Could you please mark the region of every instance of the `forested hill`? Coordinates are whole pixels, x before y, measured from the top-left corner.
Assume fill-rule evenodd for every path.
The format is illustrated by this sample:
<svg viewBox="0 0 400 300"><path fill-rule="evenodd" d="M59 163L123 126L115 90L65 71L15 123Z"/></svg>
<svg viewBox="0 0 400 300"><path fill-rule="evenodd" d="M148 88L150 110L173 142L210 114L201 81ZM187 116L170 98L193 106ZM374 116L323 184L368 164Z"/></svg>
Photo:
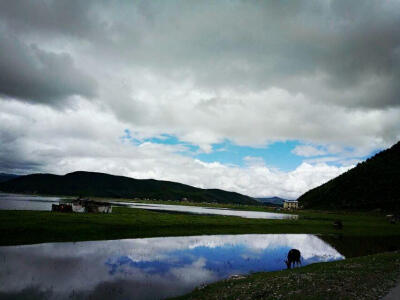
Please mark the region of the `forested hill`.
<svg viewBox="0 0 400 300"><path fill-rule="evenodd" d="M307 192L297 199L304 208L327 209L375 209L379 208L391 211L393 210L400 211L400 141L390 148L381 152L359 164L354 168L322 185Z"/></svg>
<svg viewBox="0 0 400 300"><path fill-rule="evenodd" d="M55 195L91 196L121 198L146 198L164 200L180 200L186 197L189 201L200 202L235 203L246 204L257 204L257 201L250 197L238 193L225 191L216 189L202 189L174 182L153 180L154 179L137 179L100 173L78 171L61 176L50 174L34 174L19 177L0 184L0 190L5 192L16 193L25 193Z"/></svg>
<svg viewBox="0 0 400 300"><path fill-rule="evenodd" d="M282 206L284 201L287 200L279 197L274 196L276 197L268 197L256 198L256 200L264 204L269 205L278 206Z"/></svg>
<svg viewBox="0 0 400 300"><path fill-rule="evenodd" d="M0 173L0 182L4 182L15 178L19 177L19 175L11 174L4 173Z"/></svg>

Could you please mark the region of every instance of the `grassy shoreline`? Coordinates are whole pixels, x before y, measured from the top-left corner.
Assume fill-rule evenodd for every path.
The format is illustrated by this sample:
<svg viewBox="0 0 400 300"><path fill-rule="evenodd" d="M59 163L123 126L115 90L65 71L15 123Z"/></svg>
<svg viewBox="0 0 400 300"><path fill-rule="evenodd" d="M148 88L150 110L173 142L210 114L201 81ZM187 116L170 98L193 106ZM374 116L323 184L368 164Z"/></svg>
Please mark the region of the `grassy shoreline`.
<svg viewBox="0 0 400 300"><path fill-rule="evenodd" d="M340 261L313 264L300 268L274 272L264 272L251 274L242 279L227 279L199 288L188 294L174 299L294 299L379 299L387 294L389 290L397 284L400 274L400 252L396 251L348 259Z"/></svg>
<svg viewBox="0 0 400 300"><path fill-rule="evenodd" d="M48 242L58 242L117 239L167 236L176 236L222 234L278 233L302 233L332 235L338 235L343 238L355 236L361 237L376 236L386 237L391 236L400 236L400 224L392 225L382 216L363 214L348 214L307 212L303 211L298 220L282 220L248 219L237 217L210 215L197 215L176 213L172 214L168 213L121 207L115 207L112 214L76 214L39 211L0 211L0 245L9 245L28 244ZM341 230L337 230L332 226L332 222L337 219L341 219L345 227Z"/></svg>
<svg viewBox="0 0 400 300"><path fill-rule="evenodd" d="M115 207L112 214L80 214L39 211L20 211L0 210L0 246L30 244L49 242L67 242L154 237L224 234L276 234L280 233L315 234L335 248L346 257L351 257L386 251L399 249L400 241L400 224L390 224L384 216L378 213L298 211L298 220L282 220L248 219L238 217L211 215L199 215L162 212L122 207ZM347 259L339 262L320 263L289 271L257 273L238 280L224 280L196 290L178 299L250 299L254 298L277 299L336 299L341 298L374 299L383 295L395 282L399 275L400 267L400 252L393 252ZM332 222L338 219L342 220L344 228L340 230L333 227Z"/></svg>

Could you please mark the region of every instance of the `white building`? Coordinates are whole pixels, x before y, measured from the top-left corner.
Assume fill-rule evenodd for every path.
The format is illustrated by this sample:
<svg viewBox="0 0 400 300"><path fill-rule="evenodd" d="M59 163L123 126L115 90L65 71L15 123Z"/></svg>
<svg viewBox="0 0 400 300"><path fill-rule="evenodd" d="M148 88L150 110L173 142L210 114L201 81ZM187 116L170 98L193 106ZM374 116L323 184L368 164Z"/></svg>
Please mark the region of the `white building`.
<svg viewBox="0 0 400 300"><path fill-rule="evenodd" d="M286 209L298 209L298 201L296 200L285 200L283 203L283 208Z"/></svg>
<svg viewBox="0 0 400 300"><path fill-rule="evenodd" d="M72 202L72 211L75 212L81 213L85 213L89 212L90 213L111 213L112 211L112 207L110 203L104 202L90 201L92 200L77 199Z"/></svg>

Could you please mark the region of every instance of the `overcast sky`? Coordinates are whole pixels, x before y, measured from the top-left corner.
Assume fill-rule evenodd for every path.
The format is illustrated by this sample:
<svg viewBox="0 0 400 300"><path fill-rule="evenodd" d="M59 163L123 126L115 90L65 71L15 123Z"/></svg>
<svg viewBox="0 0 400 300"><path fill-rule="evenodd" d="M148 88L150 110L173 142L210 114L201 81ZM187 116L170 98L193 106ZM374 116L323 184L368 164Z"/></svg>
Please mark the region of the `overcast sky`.
<svg viewBox="0 0 400 300"><path fill-rule="evenodd" d="M295 198L304 192L342 173L378 151L391 146L400 139L400 1L168 1L15 1L0 1L0 172L23 174L41 172L61 174L77 170L97 171L140 178L152 178L176 181L204 188L220 188L255 196L277 196Z"/></svg>

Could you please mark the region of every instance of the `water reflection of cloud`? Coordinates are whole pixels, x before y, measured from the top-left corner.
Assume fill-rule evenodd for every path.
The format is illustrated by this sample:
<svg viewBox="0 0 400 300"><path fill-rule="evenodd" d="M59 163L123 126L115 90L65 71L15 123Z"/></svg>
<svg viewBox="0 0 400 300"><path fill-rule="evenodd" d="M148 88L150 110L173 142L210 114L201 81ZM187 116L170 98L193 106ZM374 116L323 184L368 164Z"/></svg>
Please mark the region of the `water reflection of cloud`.
<svg viewBox="0 0 400 300"><path fill-rule="evenodd" d="M196 214L210 214L230 216L234 216L247 218L266 219L295 219L299 216L289 214L275 213L255 211L245 211L235 210L224 208L201 207L193 206L176 205L158 204L137 203L129 202L114 202L113 204L121 205L125 205L131 207L152 210L174 211L177 212L186 212Z"/></svg>
<svg viewBox="0 0 400 300"><path fill-rule="evenodd" d="M233 274L267 270L278 270L285 267L283 261L289 249L294 248L300 249L305 264L321 261L335 260L345 258L334 249L316 236L302 234L278 235L231 235L157 238L93 242L65 243L58 243L10 247L0 247L0 293L14 293L34 286L43 291L52 290L53 299L68 297L72 292L88 294L99 288L118 282L131 281L141 289L136 292L142 296L150 286L161 286L159 292L174 295L190 290L200 284L210 282ZM163 297L167 294L158 294L158 297ZM152 295L157 292L148 291Z"/></svg>

